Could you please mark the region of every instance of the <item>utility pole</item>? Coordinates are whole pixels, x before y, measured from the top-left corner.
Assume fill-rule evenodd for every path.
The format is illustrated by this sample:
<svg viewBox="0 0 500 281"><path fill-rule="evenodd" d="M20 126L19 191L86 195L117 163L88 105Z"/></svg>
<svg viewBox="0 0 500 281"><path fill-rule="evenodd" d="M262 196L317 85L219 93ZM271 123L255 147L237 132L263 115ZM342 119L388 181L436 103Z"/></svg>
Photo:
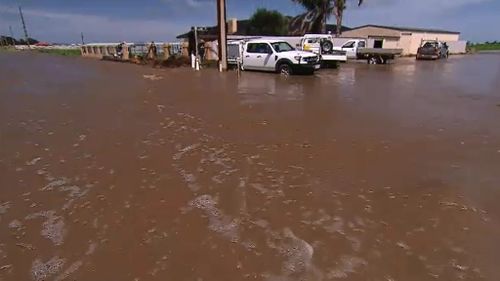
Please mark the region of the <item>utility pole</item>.
<svg viewBox="0 0 500 281"><path fill-rule="evenodd" d="M25 38L27 44L29 49L31 48L30 46L28 33L27 30L25 22L22 11L21 6L19 6L19 11L21 19L24 32Z"/></svg>
<svg viewBox="0 0 500 281"><path fill-rule="evenodd" d="M9 26L9 29L12 42L11 43L14 47L16 43L15 42L14 34L13 33L12 26Z"/></svg>
<svg viewBox="0 0 500 281"><path fill-rule="evenodd" d="M199 56L198 43L198 28L196 25L194 28L195 46L195 70L198 71L199 71L200 68L199 63Z"/></svg>
<svg viewBox="0 0 500 281"><path fill-rule="evenodd" d="M223 71L227 70L227 38L226 15L226 0L217 0L218 30L218 44L219 66L219 71Z"/></svg>
<svg viewBox="0 0 500 281"><path fill-rule="evenodd" d="M84 40L84 35L82 31L81 34L81 39L82 45L85 45Z"/></svg>
<svg viewBox="0 0 500 281"><path fill-rule="evenodd" d="M197 59L198 55L198 27L196 26L194 26L194 30L195 46L195 56Z"/></svg>

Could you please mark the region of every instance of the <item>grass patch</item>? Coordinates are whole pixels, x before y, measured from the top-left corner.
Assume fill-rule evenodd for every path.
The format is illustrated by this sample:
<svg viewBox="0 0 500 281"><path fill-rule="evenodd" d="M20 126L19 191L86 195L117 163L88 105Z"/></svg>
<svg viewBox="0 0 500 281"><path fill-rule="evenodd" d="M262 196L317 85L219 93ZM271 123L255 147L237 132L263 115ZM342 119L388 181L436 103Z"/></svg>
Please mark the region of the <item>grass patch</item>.
<svg viewBox="0 0 500 281"><path fill-rule="evenodd" d="M184 66L190 66L191 64L190 60L188 57L180 56L172 56L168 58L168 59L160 61L158 64L162 65L160 66L172 68Z"/></svg>
<svg viewBox="0 0 500 281"><path fill-rule="evenodd" d="M15 51L15 48L11 46L0 46L0 51Z"/></svg>
<svg viewBox="0 0 500 281"><path fill-rule="evenodd" d="M219 62L216 60L205 60L201 65L202 67L207 68L218 68Z"/></svg>
<svg viewBox="0 0 500 281"><path fill-rule="evenodd" d="M43 53L51 54L55 55L66 56L81 56L81 52L80 49L36 49L36 51Z"/></svg>
<svg viewBox="0 0 500 281"><path fill-rule="evenodd" d="M484 43L479 43L470 45L470 47L472 50L479 51L500 51L500 42L488 42Z"/></svg>

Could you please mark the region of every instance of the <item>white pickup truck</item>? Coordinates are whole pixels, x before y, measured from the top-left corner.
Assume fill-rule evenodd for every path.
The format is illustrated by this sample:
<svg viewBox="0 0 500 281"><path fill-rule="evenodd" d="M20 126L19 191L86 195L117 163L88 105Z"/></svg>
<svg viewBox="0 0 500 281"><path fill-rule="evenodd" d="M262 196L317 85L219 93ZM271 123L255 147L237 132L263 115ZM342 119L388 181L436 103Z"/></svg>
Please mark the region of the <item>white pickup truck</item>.
<svg viewBox="0 0 500 281"><path fill-rule="evenodd" d="M295 50L290 44L285 41L278 40L256 39L246 41L236 41L228 42L228 64L239 64L242 70L255 70L275 72L287 75L295 73L302 73L311 74L320 68L320 63L319 56L313 53Z"/></svg>
<svg viewBox="0 0 500 281"><path fill-rule="evenodd" d="M337 66L337 62L347 62L347 57L346 52L342 50L337 50L333 48L333 39L332 35L328 34L305 34L302 38L299 44L298 43L298 48L304 51L312 52L320 56L322 66Z"/></svg>
<svg viewBox="0 0 500 281"><path fill-rule="evenodd" d="M359 59L365 59L370 64L385 64L389 61L394 59L396 55L400 55L402 53L402 49L367 48L367 41L364 39L353 39L349 40L339 47L333 47L334 50L345 51L348 58Z"/></svg>

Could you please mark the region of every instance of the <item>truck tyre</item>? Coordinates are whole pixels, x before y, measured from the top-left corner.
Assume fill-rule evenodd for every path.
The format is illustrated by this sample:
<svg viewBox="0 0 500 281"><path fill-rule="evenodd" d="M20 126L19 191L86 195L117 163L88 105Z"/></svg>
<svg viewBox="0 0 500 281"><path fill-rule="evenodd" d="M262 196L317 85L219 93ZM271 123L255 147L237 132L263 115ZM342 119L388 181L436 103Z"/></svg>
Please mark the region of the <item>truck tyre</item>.
<svg viewBox="0 0 500 281"><path fill-rule="evenodd" d="M333 43L327 40L323 40L321 43L321 49L322 53L330 53L332 51L333 47Z"/></svg>
<svg viewBox="0 0 500 281"><path fill-rule="evenodd" d="M372 56L368 58L368 64L378 64L378 59L376 57Z"/></svg>
<svg viewBox="0 0 500 281"><path fill-rule="evenodd" d="M281 75L288 76L292 74L292 67L289 63L283 62L277 66L277 72L281 74Z"/></svg>

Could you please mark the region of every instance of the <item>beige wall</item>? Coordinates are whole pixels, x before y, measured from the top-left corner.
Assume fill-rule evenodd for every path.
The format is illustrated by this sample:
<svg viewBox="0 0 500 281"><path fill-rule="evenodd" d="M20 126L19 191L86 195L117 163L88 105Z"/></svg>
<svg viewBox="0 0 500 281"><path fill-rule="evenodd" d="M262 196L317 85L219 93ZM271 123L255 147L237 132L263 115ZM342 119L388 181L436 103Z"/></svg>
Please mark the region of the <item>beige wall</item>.
<svg viewBox="0 0 500 281"><path fill-rule="evenodd" d="M463 40L461 41L453 41L447 42L449 49L450 54L465 54L467 50L467 41Z"/></svg>
<svg viewBox="0 0 500 281"><path fill-rule="evenodd" d="M403 50L402 55L409 55L410 53L410 47L412 43L413 38L411 33L405 33L403 32L399 41L399 48Z"/></svg>
<svg viewBox="0 0 500 281"><path fill-rule="evenodd" d="M400 38L385 38L383 44L383 48L393 49L397 49L401 48L400 43Z"/></svg>
<svg viewBox="0 0 500 281"><path fill-rule="evenodd" d="M459 40L459 34L435 33L411 32L407 31L407 32L383 28L373 27L365 27L357 29L343 32L342 37L364 38L368 39L368 47L373 47L373 38L384 38L383 48L398 48L403 49L403 55L415 55L423 40L436 40L450 42L455 42Z"/></svg>

